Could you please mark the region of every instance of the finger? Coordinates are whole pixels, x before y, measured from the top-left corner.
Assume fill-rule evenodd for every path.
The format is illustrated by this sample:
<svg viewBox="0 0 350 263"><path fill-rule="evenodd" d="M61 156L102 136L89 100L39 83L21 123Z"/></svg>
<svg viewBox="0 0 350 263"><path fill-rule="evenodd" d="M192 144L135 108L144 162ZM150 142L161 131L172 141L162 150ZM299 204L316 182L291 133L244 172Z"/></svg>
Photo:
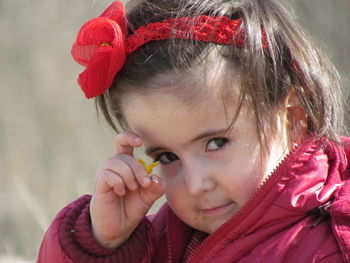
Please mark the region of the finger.
<svg viewBox="0 0 350 263"><path fill-rule="evenodd" d="M123 155L118 155L118 158L122 159L124 162L128 164L131 170L132 170L137 182L142 186L144 187L148 187L151 183L151 180L147 172L140 162L133 157L128 155L122 154Z"/></svg>
<svg viewBox="0 0 350 263"><path fill-rule="evenodd" d="M105 193L111 191L111 188L117 195L121 196L125 195L126 191L125 189L125 185L123 179L113 172L108 170L103 170L105 171L102 171L97 182L96 188L96 192Z"/></svg>
<svg viewBox="0 0 350 263"><path fill-rule="evenodd" d="M144 203L148 206L152 206L154 202L158 199L165 193L166 189L166 183L164 179L156 175L151 174L151 182L150 186L142 191L142 198Z"/></svg>
<svg viewBox="0 0 350 263"><path fill-rule="evenodd" d="M133 148L141 146L143 142L142 142L141 138L131 131L126 131L128 132L123 132L116 136L114 142L115 153L118 154L127 154L131 156L133 155Z"/></svg>
<svg viewBox="0 0 350 263"><path fill-rule="evenodd" d="M109 158L104 164L103 167L104 170L108 170L119 176L123 181L127 188L132 191L136 190L138 187L135 175L131 167L127 162L131 162L126 157L132 158L131 156L125 155L117 155L119 156ZM124 158L125 160L122 159Z"/></svg>

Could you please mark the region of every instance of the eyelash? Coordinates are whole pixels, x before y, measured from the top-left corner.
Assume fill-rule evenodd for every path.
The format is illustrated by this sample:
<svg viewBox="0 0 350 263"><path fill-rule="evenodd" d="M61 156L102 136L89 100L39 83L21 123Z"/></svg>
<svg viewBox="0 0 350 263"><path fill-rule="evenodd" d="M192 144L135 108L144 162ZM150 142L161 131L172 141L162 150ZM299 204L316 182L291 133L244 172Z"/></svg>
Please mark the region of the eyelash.
<svg viewBox="0 0 350 263"><path fill-rule="evenodd" d="M210 152L211 151L218 151L222 149L226 146L227 143L229 143L229 139L222 137L217 137L209 139L206 145L206 151ZM166 152L158 154L154 160L155 162L158 161L162 164L165 165L169 164L174 161L178 159L178 157L174 154L170 152ZM208 146L211 142L215 142L215 140L221 140L221 142L222 144L218 146L218 149L212 150L207 150ZM170 156L168 155L171 154L173 160L169 160L169 162L165 162L161 160L162 156L166 156L166 155ZM174 159L175 158L177 159Z"/></svg>

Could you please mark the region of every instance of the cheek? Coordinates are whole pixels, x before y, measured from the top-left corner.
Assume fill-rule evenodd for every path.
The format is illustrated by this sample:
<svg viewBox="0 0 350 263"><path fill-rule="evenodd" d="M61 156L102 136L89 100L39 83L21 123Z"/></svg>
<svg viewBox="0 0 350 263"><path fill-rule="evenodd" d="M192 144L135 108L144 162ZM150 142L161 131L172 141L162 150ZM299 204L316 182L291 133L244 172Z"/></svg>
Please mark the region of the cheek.
<svg viewBox="0 0 350 263"><path fill-rule="evenodd" d="M173 209L175 211L180 211L186 208L186 196L187 196L185 180L181 175L181 161L176 161L166 165L161 165L158 170L160 176L163 177L167 185L167 189L165 193L166 198L169 204Z"/></svg>
<svg viewBox="0 0 350 263"><path fill-rule="evenodd" d="M172 180L170 179L167 180L167 189L165 195L168 202L170 206L177 215L181 218L182 218L187 215L186 214L190 213L191 209L190 198L187 193L186 190L185 184L178 178L173 178Z"/></svg>
<svg viewBox="0 0 350 263"><path fill-rule="evenodd" d="M257 171L242 172L242 168L236 172L236 176L231 173L232 176L227 176L223 181L222 179L223 184L221 184L221 189L223 189L226 194L225 195L235 202L241 207L245 205L258 189L261 184L262 180L262 176L259 175Z"/></svg>
<svg viewBox="0 0 350 263"><path fill-rule="evenodd" d="M185 186L184 180L181 179L179 175L178 177L177 174L172 174L170 175L169 173L165 175L164 174L162 175L164 178L167 184L167 189L165 193L166 197L171 203L174 199L175 202L178 202L178 200L181 200L181 195L182 197L185 193L186 195L185 191L186 187Z"/></svg>
<svg viewBox="0 0 350 263"><path fill-rule="evenodd" d="M160 177L164 178L168 185L171 184L178 184L178 182L177 181L179 176L178 176L181 172L181 163L180 161L176 161L169 164L160 164L159 168L158 166L157 169L157 173Z"/></svg>
<svg viewBox="0 0 350 263"><path fill-rule="evenodd" d="M245 174L244 173L244 178L242 178L242 190L243 188L245 192L248 197L249 197L256 192L257 188L260 186L264 179L264 173L259 160L256 160L256 162L252 162L249 166L249 170L248 167Z"/></svg>
<svg viewBox="0 0 350 263"><path fill-rule="evenodd" d="M221 167L223 169L218 176L220 176L220 185L224 188L226 193L231 197L231 199L242 205L254 194L264 180L264 173L261 164L260 156L260 152L258 148L254 147L240 147L239 151L235 151L231 153L230 157L225 160Z"/></svg>

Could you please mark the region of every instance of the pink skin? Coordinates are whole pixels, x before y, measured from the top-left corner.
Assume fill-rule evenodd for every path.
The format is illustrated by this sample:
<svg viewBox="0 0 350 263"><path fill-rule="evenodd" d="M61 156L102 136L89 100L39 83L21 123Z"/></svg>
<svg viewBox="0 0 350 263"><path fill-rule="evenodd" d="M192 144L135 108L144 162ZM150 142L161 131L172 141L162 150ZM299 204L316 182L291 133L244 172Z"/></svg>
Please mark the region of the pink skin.
<svg viewBox="0 0 350 263"><path fill-rule="evenodd" d="M235 99L225 111L220 94L219 89L213 87L209 93L198 102L194 102L193 106L186 105L174 95L165 93L151 92L144 94L130 94L122 100L123 111L130 127L143 140L146 151L153 159L162 162L157 166L158 174L166 181L167 187L165 194L169 204L178 217L191 227L207 233L211 233L228 220L249 200L287 151L287 140L285 130L285 123L281 121L279 136L268 134L270 150L269 156L262 156L254 119L251 112L247 106L243 106L232 131L226 132L235 111Z"/></svg>

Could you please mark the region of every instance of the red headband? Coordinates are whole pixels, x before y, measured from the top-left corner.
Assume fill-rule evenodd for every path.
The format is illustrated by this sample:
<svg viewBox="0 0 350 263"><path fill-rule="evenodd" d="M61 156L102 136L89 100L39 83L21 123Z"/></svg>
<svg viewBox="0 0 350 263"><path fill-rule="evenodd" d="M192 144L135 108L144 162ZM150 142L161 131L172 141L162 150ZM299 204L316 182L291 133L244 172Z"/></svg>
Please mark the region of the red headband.
<svg viewBox="0 0 350 263"><path fill-rule="evenodd" d="M123 4L119 1L115 1L105 10L101 16L93 19L83 25L78 34L76 42L73 44L71 52L74 59L87 68L79 75L78 82L87 98L95 97L104 93L111 85L116 75L122 68L125 62L127 54L133 52L146 43L157 40L174 39L189 39L206 42L243 47L245 46L245 31L241 27L242 19L232 20L224 16L212 17L203 15L198 17L192 18L183 17L176 19L170 19L154 23L139 27L132 35L128 36L125 12ZM263 48L268 47L265 35L263 38Z"/></svg>

